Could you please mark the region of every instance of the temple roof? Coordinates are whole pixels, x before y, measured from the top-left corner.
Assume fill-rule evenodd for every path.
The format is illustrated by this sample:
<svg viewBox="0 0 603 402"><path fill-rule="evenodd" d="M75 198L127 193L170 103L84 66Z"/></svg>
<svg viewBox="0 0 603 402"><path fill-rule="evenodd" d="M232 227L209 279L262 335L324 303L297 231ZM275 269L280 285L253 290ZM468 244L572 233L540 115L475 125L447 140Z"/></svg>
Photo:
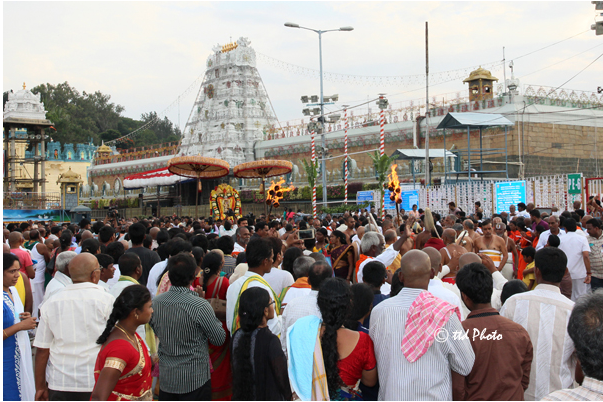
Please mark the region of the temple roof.
<svg viewBox="0 0 603 402"><path fill-rule="evenodd" d="M101 146L99 146L96 150L97 153L108 153L113 154L113 150L108 146L104 144L104 141Z"/></svg>
<svg viewBox="0 0 603 402"><path fill-rule="evenodd" d="M57 183L71 183L78 182L80 183L84 181L81 179L81 175L76 173L71 170L71 166L68 171L60 175L57 181Z"/></svg>
<svg viewBox="0 0 603 402"><path fill-rule="evenodd" d="M478 69L471 72L469 77L464 80L463 82L469 82L481 79L489 80L494 81L498 81L498 78L492 76L490 71L486 70L481 67L478 68Z"/></svg>
<svg viewBox="0 0 603 402"><path fill-rule="evenodd" d="M14 118L34 120L46 120L46 113L43 102L42 104L40 94L35 94L26 88L25 82L23 85L23 89L16 92L10 91L8 94L8 100L5 105L3 118L6 119Z"/></svg>

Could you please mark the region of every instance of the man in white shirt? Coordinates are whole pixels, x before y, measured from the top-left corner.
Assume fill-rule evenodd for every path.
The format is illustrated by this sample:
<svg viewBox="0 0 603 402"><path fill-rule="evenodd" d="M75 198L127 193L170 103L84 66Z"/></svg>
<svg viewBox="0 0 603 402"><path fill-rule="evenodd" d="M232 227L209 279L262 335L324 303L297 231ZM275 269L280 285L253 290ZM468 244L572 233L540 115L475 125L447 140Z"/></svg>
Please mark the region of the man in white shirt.
<svg viewBox="0 0 603 402"><path fill-rule="evenodd" d="M247 245L250 239L251 235L247 227L248 226L239 226L235 233L236 243L235 241L234 249L231 255L235 257L240 253L245 251Z"/></svg>
<svg viewBox="0 0 603 402"><path fill-rule="evenodd" d="M407 224L404 231L395 243L388 247L384 251L385 241L383 235L373 232L365 232L360 243L362 253L358 260L360 263L357 274L357 282L362 284L362 269L368 262L374 259L378 260L387 267L392 264L403 245L408 249L412 248L412 242L405 243L411 236L411 231Z"/></svg>
<svg viewBox="0 0 603 402"><path fill-rule="evenodd" d="M534 290L514 295L507 299L500 311L501 315L521 325L528 331L533 347L533 363L531 368L529 385L524 394L525 400L538 401L551 392L562 389L571 387L573 383L576 369L576 359L574 345L567 331L567 325L574 303L561 294L559 287L569 261L563 251L553 247L545 247L537 252L535 258L535 273L537 286Z"/></svg>
<svg viewBox="0 0 603 402"><path fill-rule="evenodd" d="M560 222L558 216L552 216L548 217L548 222L550 229L543 232L540 236L536 247L536 251L540 250L546 246L548 239L551 234L557 235L561 241L561 236L565 235L565 232L562 230L560 230Z"/></svg>
<svg viewBox="0 0 603 402"><path fill-rule="evenodd" d="M286 291L286 293L281 298L281 310L286 310L288 303L297 298L308 295L312 289L308 279L310 270L315 261L314 259L308 256L300 256L293 261L293 271L297 279Z"/></svg>
<svg viewBox="0 0 603 402"><path fill-rule="evenodd" d="M588 240L584 237L576 233L576 221L571 218L566 218L563 224L566 230L566 234L560 238L560 244L559 249L563 251L567 257L567 265L572 281L572 291L571 300L575 301L581 296L590 292L591 273L590 260L589 256L590 250Z"/></svg>
<svg viewBox="0 0 603 402"><path fill-rule="evenodd" d="M397 296L384 300L373 309L371 316L370 335L373 341L380 385L379 400L452 400L452 370L464 376L468 375L473 367L475 356L469 338L452 339L454 333L465 333L457 314L453 311L447 320L440 321L434 333L427 336L435 337L431 345L418 336L405 341L407 346L408 342L417 343L416 350L424 350L424 353L411 362L401 347L410 317L414 317L411 323L416 323L415 316L408 314L413 304L427 290L432 273L428 255L420 250L411 250L402 257L400 280L404 283L404 287ZM420 318L420 321L435 319L436 312L426 308L425 313L429 316Z"/></svg>
<svg viewBox="0 0 603 402"><path fill-rule="evenodd" d="M53 279L48 284L46 288L43 300L40 307L54 294L62 290L67 286L73 283L69 275L68 264L78 255L72 251L63 251L56 257L55 266L57 270Z"/></svg>
<svg viewBox="0 0 603 402"><path fill-rule="evenodd" d="M518 203L517 205L518 213L517 211L517 216L525 218L530 218L530 215L526 208L526 207L525 203Z"/></svg>
<svg viewBox="0 0 603 402"><path fill-rule="evenodd" d="M281 335L281 341L283 350L286 355L286 342L288 329L299 319L306 316L313 315L322 318L320 311L317 305L317 301L318 291L322 282L332 277L333 272L331 267L327 264L323 262L316 262L311 266L308 278L308 282L312 287L310 291L307 295L301 296L291 300L282 315L283 329Z"/></svg>
<svg viewBox="0 0 603 402"><path fill-rule="evenodd" d="M185 252L189 253L192 252L192 246L190 242L187 242L179 238L174 238L167 242L167 249L169 256L168 258L155 264L150 270L146 285L150 292L153 299L156 295L158 286L158 281L166 269L169 257L176 255L181 252Z"/></svg>
<svg viewBox="0 0 603 402"><path fill-rule="evenodd" d="M227 327L231 334L235 332L239 327L237 314L240 294L249 287L261 287L268 291L271 300L277 303L278 297L268 283L262 277L271 270L273 261L273 253L271 245L268 240L260 237L250 240L246 251L248 270L246 273L230 285L227 292L226 321ZM281 317L275 313L275 317L269 320L267 324L270 330L276 335L280 335L282 326Z"/></svg>
<svg viewBox="0 0 603 402"><path fill-rule="evenodd" d="M292 274L287 271L280 268L283 258L283 254L282 250L283 246L283 242L279 238L269 237L268 240L271 243L273 252L273 263L271 271L263 276L264 278L277 295L281 294L282 290L292 285L295 281Z"/></svg>
<svg viewBox="0 0 603 402"><path fill-rule="evenodd" d="M89 400L95 384L94 367L100 347L95 342L105 328L108 319L112 311L115 298L98 285L100 270L98 262L93 254L84 253L75 257L71 262L69 270L73 283L51 298L41 306L41 316L33 346L37 347L35 362L36 400Z"/></svg>

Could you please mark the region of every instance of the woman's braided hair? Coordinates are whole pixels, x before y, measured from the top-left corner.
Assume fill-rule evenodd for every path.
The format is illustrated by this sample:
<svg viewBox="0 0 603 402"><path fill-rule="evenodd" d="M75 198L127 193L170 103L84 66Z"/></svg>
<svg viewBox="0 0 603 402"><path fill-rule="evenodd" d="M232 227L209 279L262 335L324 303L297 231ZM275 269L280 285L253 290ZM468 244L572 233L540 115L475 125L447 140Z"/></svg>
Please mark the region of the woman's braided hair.
<svg viewBox="0 0 603 402"><path fill-rule="evenodd" d="M105 329L96 342L96 343L101 345L105 343L110 334L117 322L128 317L132 310L137 309L142 310L145 304L151 300L151 295L149 291L145 286L139 285L132 285L125 288L114 303L112 312L107 322Z"/></svg>
<svg viewBox="0 0 603 402"><path fill-rule="evenodd" d="M262 322L265 308L269 306L271 298L265 289L258 287L252 287L245 290L241 295L239 303L239 308L240 328L241 334L236 349L233 354L233 391L232 400L255 400L255 381L253 368L251 360L251 337L253 332Z"/></svg>
<svg viewBox="0 0 603 402"><path fill-rule="evenodd" d="M340 377L338 367L339 355L337 347L337 330L341 328L349 314L351 307L351 291L347 282L341 278L329 278L322 283L319 290L317 302L320 311L322 315L324 330L321 340L321 343L328 385L329 393L332 400L338 398L338 390L343 383Z"/></svg>

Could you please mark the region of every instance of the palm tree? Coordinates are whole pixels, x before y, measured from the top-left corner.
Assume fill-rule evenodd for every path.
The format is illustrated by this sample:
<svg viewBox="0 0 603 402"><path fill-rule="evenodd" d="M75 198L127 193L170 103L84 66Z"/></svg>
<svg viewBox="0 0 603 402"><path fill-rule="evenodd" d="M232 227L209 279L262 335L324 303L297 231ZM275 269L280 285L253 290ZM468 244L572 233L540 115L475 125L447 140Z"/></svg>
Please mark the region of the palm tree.
<svg viewBox="0 0 603 402"><path fill-rule="evenodd" d="M373 162L379 186L380 191L384 194L384 185L387 179L388 173L392 164L395 159L395 156L389 157L385 154L381 155L380 156L379 151L375 151L374 154L369 154ZM382 200L380 200L380 204L382 205Z"/></svg>
<svg viewBox="0 0 603 402"><path fill-rule="evenodd" d="M315 184L316 179L318 175L319 166L319 162L317 158L314 162L313 164L312 162L308 163L304 158L302 162L304 166L307 176L308 181L311 188L313 188Z"/></svg>

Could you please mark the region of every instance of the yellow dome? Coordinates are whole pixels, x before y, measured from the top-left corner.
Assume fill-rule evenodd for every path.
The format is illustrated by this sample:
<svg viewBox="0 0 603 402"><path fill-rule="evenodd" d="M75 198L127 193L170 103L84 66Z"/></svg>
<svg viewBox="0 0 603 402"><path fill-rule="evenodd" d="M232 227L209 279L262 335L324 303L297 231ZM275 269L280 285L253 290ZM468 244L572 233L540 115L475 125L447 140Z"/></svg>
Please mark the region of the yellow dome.
<svg viewBox="0 0 603 402"><path fill-rule="evenodd" d="M76 173L71 170L70 166L68 171L60 175L57 181L57 183L70 182L83 182L82 178L81 180L81 175Z"/></svg>
<svg viewBox="0 0 603 402"><path fill-rule="evenodd" d="M111 148L104 144L104 142L103 141L102 145L97 148L96 151L98 154L103 153L108 153L112 154L113 152L113 150Z"/></svg>
<svg viewBox="0 0 603 402"><path fill-rule="evenodd" d="M469 77L464 80L463 82L470 82L475 81L481 79L494 81L498 81L498 78L495 77L491 75L491 72L480 67L478 69L471 72Z"/></svg>

